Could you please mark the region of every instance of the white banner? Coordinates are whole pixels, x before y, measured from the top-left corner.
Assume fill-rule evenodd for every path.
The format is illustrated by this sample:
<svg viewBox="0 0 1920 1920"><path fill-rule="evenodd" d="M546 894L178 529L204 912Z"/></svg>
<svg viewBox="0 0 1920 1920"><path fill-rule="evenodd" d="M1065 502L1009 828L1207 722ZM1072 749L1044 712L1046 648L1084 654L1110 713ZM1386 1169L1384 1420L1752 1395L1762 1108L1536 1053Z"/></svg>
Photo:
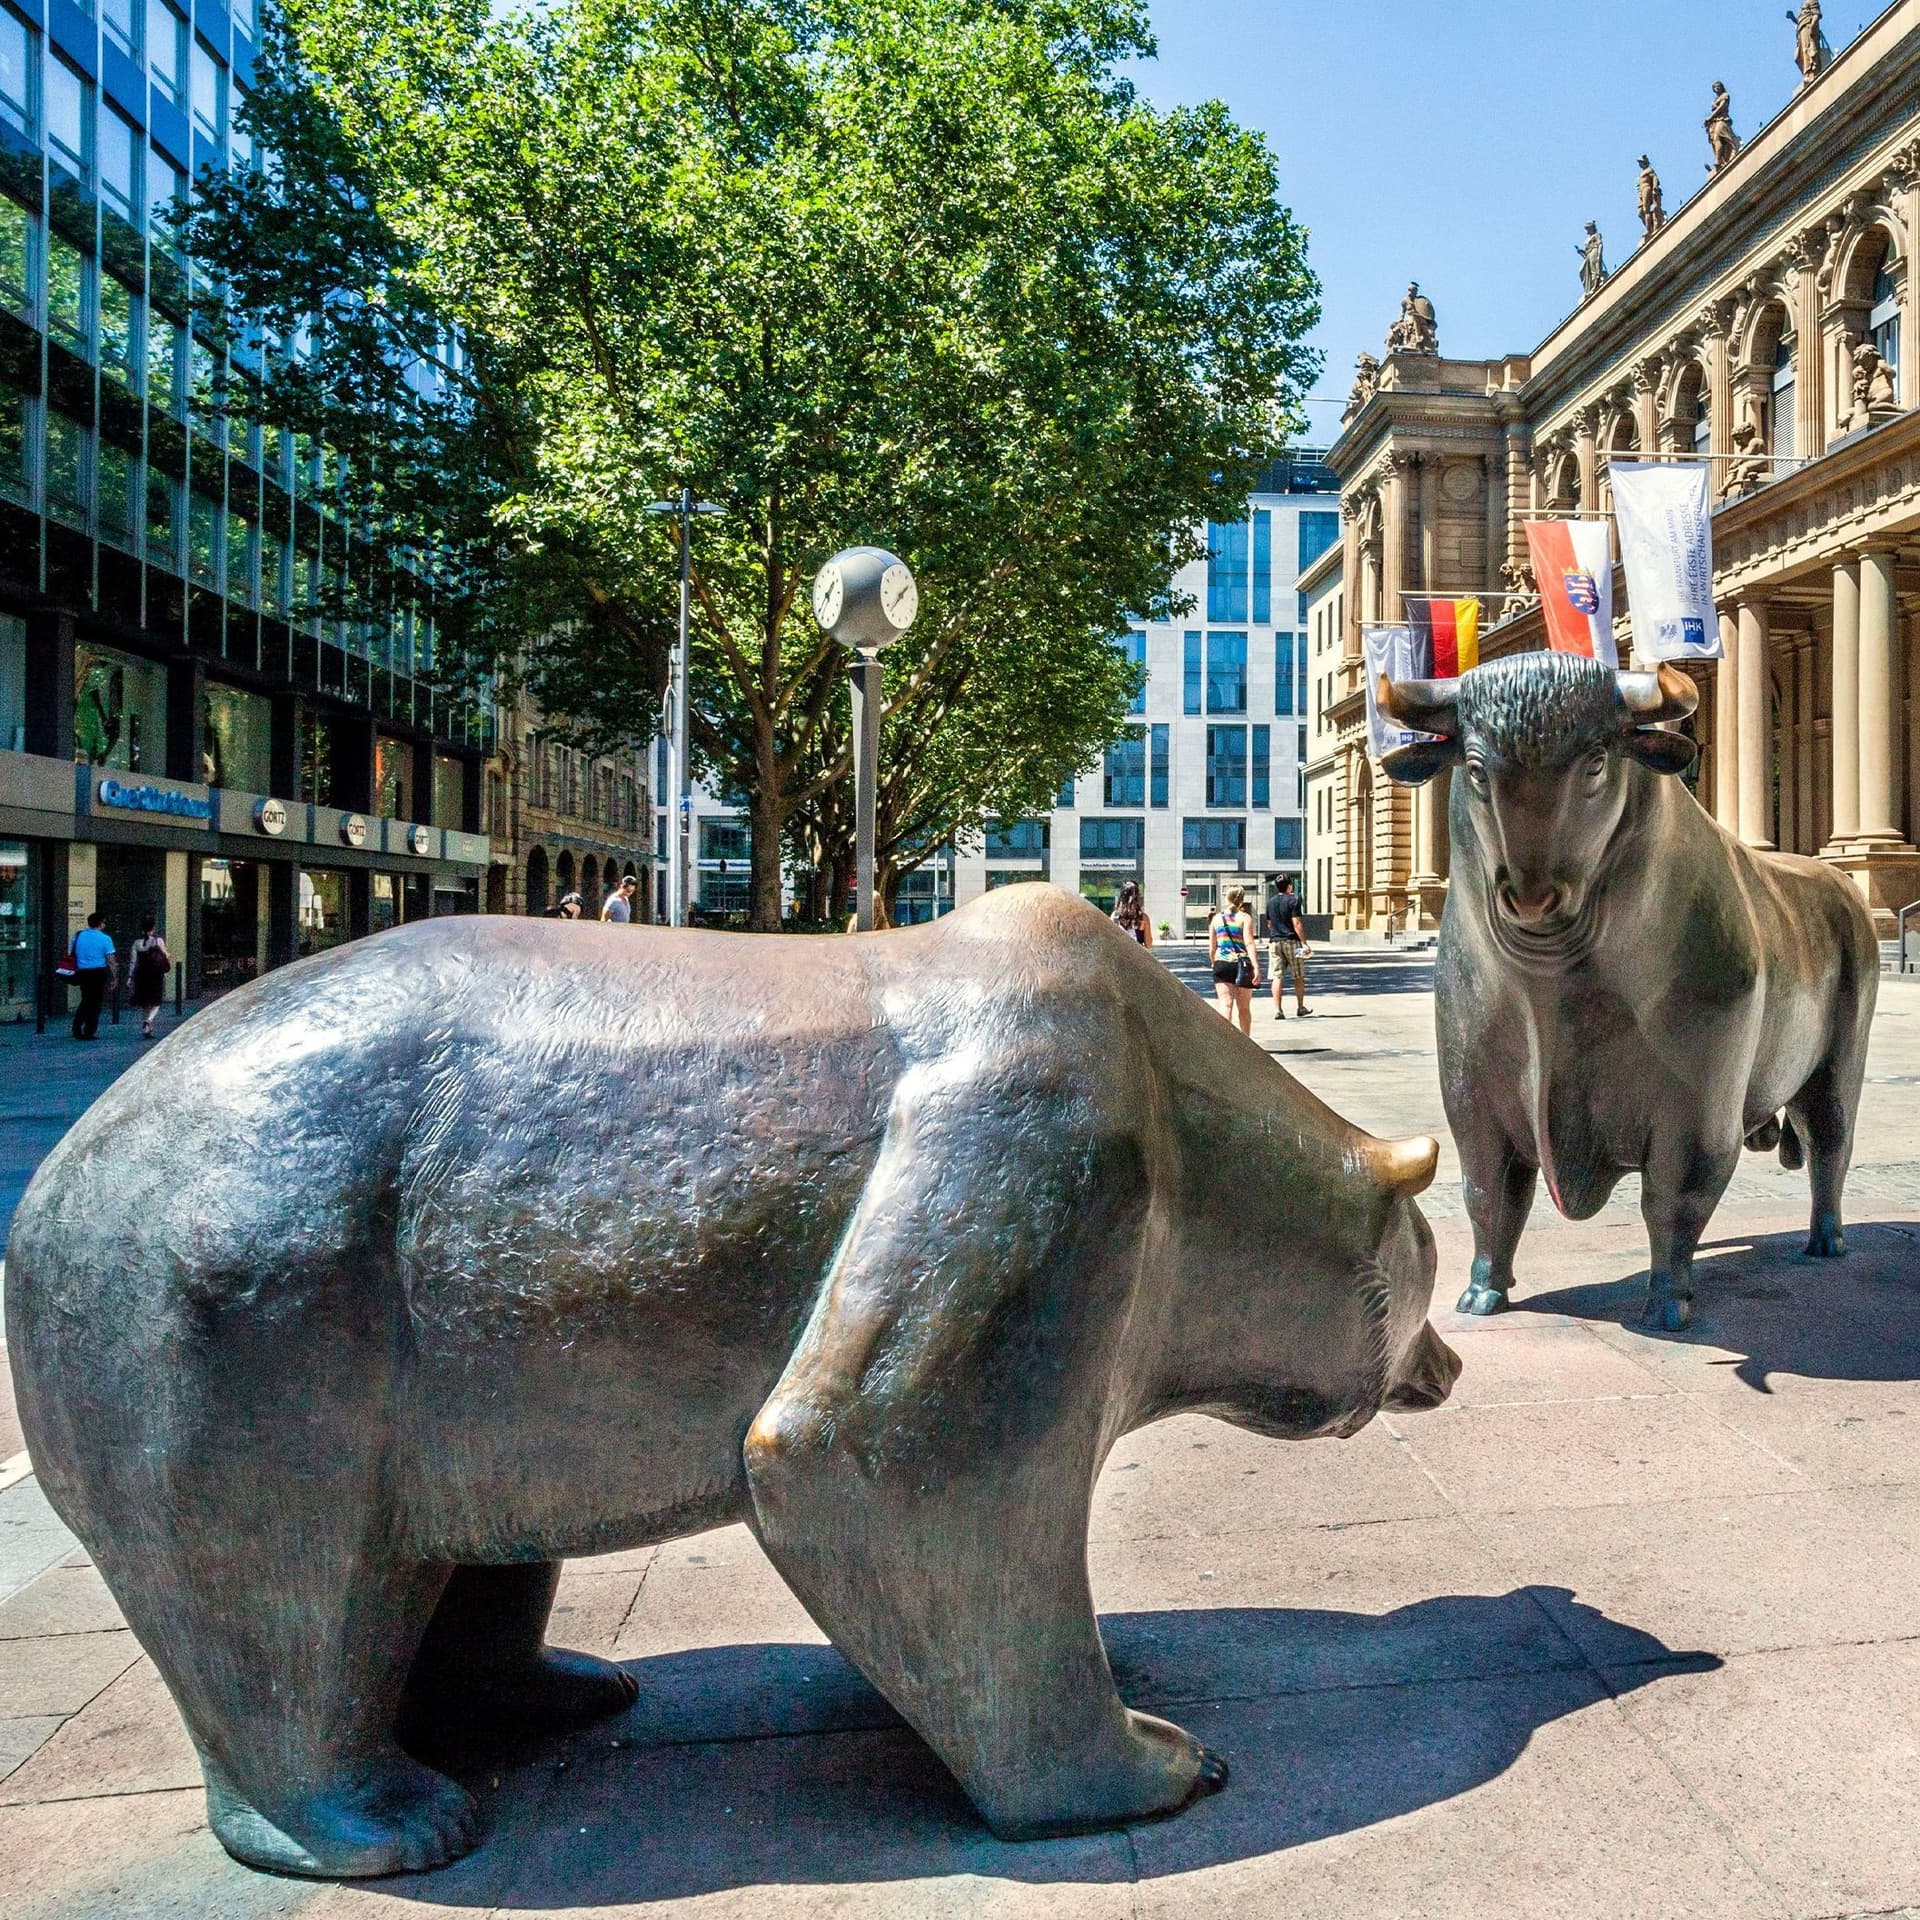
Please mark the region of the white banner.
<svg viewBox="0 0 1920 1920"><path fill-rule="evenodd" d="M1366 714L1370 750L1376 765L1389 750L1437 736L1406 728L1378 707L1378 687L1381 674L1395 681L1426 677L1427 669L1419 642L1410 626L1370 626L1362 629L1363 650L1366 666Z"/></svg>
<svg viewBox="0 0 1920 1920"><path fill-rule="evenodd" d="M1709 470L1706 462L1609 462L1622 560L1628 589L1635 666L1650 666L1669 659L1721 657L1719 626L1713 598Z"/></svg>

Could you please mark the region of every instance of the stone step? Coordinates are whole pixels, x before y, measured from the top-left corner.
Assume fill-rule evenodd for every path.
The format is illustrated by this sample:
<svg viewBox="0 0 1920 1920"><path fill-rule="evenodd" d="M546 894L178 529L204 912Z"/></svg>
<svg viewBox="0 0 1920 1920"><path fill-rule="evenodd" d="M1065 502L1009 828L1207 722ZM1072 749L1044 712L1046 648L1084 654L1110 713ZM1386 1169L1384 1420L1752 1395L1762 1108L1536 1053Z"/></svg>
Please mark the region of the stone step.
<svg viewBox="0 0 1920 1920"><path fill-rule="evenodd" d="M1882 971L1895 973L1920 970L1920 930L1910 930L1907 939L1906 963L1903 967L1899 939L1884 939L1879 942Z"/></svg>

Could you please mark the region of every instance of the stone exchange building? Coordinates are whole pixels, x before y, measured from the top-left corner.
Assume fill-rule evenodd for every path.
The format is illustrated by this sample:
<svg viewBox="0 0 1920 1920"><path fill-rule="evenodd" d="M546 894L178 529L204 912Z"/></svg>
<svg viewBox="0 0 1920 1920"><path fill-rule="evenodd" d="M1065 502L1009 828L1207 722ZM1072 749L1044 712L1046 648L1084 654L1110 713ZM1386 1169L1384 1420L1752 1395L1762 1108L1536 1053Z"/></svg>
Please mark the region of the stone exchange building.
<svg viewBox="0 0 1920 1920"><path fill-rule="evenodd" d="M1920 0L1900 0L1804 78L1789 104L1736 152L1724 124L1708 126L1712 169L1703 187L1668 216L1651 167L1641 174L1642 239L1611 273L1591 254L1580 305L1529 354L1472 362L1442 356L1431 306L1411 291L1382 362L1363 356L1342 432L1327 456L1341 484L1342 541L1300 580L1309 638L1308 904L1346 930L1436 925L1447 879L1446 781L1396 788L1369 762L1359 634L1363 623L1401 619L1403 590L1487 594L1482 658L1544 645L1522 524L1528 516L1609 509L1608 456L1654 450L1712 457L1715 581L1726 659L1699 665L1697 794L1717 818L1752 844L1823 856L1853 876L1888 933L1894 909L1920 898L1920 426L1913 342L1913 253L1920 236Z"/></svg>

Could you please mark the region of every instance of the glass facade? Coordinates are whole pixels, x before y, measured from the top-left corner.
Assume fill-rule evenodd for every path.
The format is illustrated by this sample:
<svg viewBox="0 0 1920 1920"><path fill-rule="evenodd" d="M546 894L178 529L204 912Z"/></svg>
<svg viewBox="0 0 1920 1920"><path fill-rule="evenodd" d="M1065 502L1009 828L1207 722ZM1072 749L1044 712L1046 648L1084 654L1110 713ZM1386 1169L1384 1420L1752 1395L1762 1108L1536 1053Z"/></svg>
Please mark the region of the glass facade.
<svg viewBox="0 0 1920 1920"><path fill-rule="evenodd" d="M301 957L328 950L343 943L348 936L347 905L347 875L336 870L302 869L298 875L297 924L297 951Z"/></svg>
<svg viewBox="0 0 1920 1920"><path fill-rule="evenodd" d="M1265 725L1254 725L1251 730L1251 804L1256 810L1270 807L1271 773L1271 729Z"/></svg>
<svg viewBox="0 0 1920 1920"><path fill-rule="evenodd" d="M272 706L268 697L209 681L203 693L203 734L201 779L204 784L264 794L270 791L272 761L271 748Z"/></svg>
<svg viewBox="0 0 1920 1920"><path fill-rule="evenodd" d="M1143 630L1131 630L1122 638L1121 646L1125 656L1139 671L1139 685L1128 711L1134 715L1144 714L1146 707L1146 636Z"/></svg>
<svg viewBox="0 0 1920 1920"><path fill-rule="evenodd" d="M1244 519L1230 523L1207 523L1207 616L1210 621L1243 621L1248 619L1248 523Z"/></svg>
<svg viewBox="0 0 1920 1920"><path fill-rule="evenodd" d="M1303 573L1339 539L1339 513L1335 511L1308 510L1298 514L1298 560L1295 573Z"/></svg>
<svg viewBox="0 0 1920 1920"><path fill-rule="evenodd" d="M1146 742L1143 732L1135 730L1107 750L1104 763L1103 802L1109 808L1143 807L1146 803Z"/></svg>
<svg viewBox="0 0 1920 1920"><path fill-rule="evenodd" d="M1150 729L1150 805L1156 809L1166 809L1169 804L1169 786L1170 728L1166 723L1152 725Z"/></svg>
<svg viewBox="0 0 1920 1920"><path fill-rule="evenodd" d="M1211 860L1240 865L1244 863L1246 848L1246 824L1244 819L1191 817L1183 821L1183 858L1195 861Z"/></svg>
<svg viewBox="0 0 1920 1920"><path fill-rule="evenodd" d="M1048 852L1050 839L1050 822L1043 820L1025 820L1012 822L990 821L985 831L985 851L988 857L1038 857Z"/></svg>
<svg viewBox="0 0 1920 1920"><path fill-rule="evenodd" d="M1137 862L1144 850L1145 822L1138 818L1110 817L1092 817L1080 822L1080 856L1082 861Z"/></svg>
<svg viewBox="0 0 1920 1920"><path fill-rule="evenodd" d="M1245 713L1247 709L1247 634L1211 632L1207 633L1206 677L1206 712L1211 713Z"/></svg>
<svg viewBox="0 0 1920 1920"><path fill-rule="evenodd" d="M1213 725L1206 729L1206 805L1211 808L1246 808L1248 801L1248 729L1243 725Z"/></svg>
<svg viewBox="0 0 1920 1920"><path fill-rule="evenodd" d="M1189 715L1199 714L1202 710L1203 664L1203 637L1200 632L1188 630L1183 635L1183 712Z"/></svg>
<svg viewBox="0 0 1920 1920"><path fill-rule="evenodd" d="M164 768L167 699L166 668L156 663L103 647L81 643L75 652L74 759L93 765L125 771L163 772Z"/></svg>
<svg viewBox="0 0 1920 1920"><path fill-rule="evenodd" d="M1272 515L1269 509L1255 509L1252 518L1252 618L1255 623L1265 623L1271 619L1272 531Z"/></svg>

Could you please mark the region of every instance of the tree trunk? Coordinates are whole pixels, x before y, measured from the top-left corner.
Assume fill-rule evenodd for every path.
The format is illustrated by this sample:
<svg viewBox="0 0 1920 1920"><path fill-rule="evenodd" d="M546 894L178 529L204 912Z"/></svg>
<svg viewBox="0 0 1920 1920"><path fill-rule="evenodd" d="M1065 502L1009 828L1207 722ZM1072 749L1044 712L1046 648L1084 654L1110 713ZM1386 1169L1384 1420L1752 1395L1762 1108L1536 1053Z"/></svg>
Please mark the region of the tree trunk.
<svg viewBox="0 0 1920 1920"><path fill-rule="evenodd" d="M749 924L752 931L779 932L781 925L781 889L784 813L780 774L771 718L756 726L755 748L756 776L750 801L752 899Z"/></svg>

